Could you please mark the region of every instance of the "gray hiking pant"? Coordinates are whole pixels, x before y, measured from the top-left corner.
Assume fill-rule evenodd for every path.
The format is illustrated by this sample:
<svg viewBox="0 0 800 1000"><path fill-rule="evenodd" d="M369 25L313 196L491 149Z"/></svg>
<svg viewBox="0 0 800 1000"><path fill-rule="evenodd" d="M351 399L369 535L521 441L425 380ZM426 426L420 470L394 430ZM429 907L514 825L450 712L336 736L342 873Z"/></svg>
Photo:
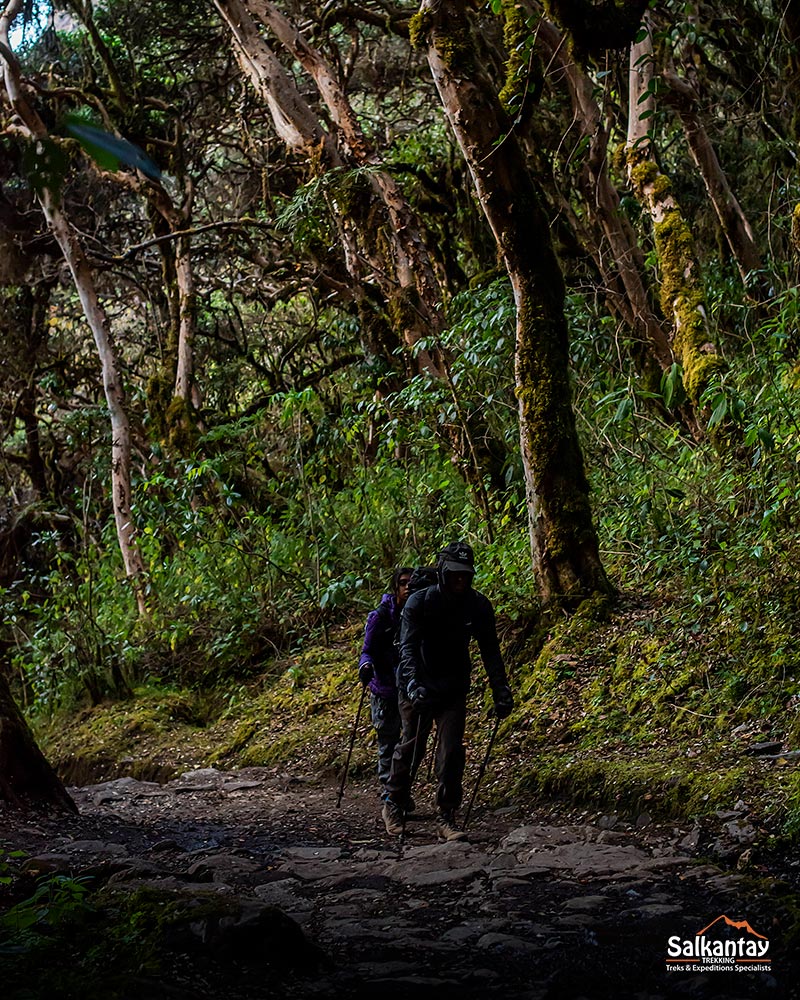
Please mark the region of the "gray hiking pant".
<svg viewBox="0 0 800 1000"><path fill-rule="evenodd" d="M386 784L389 777L393 754L401 734L401 721L396 697L386 698L370 691L370 705L372 722L376 732L378 745L378 778L385 792Z"/></svg>
<svg viewBox="0 0 800 1000"><path fill-rule="evenodd" d="M425 753L428 738L434 721L438 731L434 764L437 781L436 803L441 813L452 813L460 806L463 796L462 783L466 758L463 743L466 715L466 697L444 704L434 704L421 710L401 695L399 699L399 709L402 722L402 734L393 754L390 776L385 786L390 800L402 808L406 805L413 780Z"/></svg>

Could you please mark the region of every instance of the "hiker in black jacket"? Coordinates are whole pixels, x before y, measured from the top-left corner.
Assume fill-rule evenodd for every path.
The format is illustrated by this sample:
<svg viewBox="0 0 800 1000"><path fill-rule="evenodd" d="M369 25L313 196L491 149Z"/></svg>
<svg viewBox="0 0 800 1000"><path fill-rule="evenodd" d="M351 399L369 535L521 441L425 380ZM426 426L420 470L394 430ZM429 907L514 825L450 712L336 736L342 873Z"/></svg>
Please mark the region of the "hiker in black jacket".
<svg viewBox="0 0 800 1000"><path fill-rule="evenodd" d="M437 559L438 583L408 597L401 616L398 684L402 734L394 752L382 815L388 833L397 835L403 831L403 813L407 808L412 778L435 719L438 735L435 763L437 780L438 834L440 840L462 840L465 834L456 826L455 813L461 803L465 755L463 741L471 668L469 649L471 639L476 639L493 694L496 714L504 719L513 709L513 697L509 687L497 637L494 612L488 598L473 589L474 559L471 547L462 541L446 546Z"/></svg>

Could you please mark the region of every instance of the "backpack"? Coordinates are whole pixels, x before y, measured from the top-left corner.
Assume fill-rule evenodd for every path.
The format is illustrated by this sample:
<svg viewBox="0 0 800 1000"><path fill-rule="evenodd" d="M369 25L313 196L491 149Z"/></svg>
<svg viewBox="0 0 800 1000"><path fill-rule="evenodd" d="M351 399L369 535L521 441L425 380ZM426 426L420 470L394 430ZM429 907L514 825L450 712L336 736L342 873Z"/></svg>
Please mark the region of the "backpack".
<svg viewBox="0 0 800 1000"><path fill-rule="evenodd" d="M436 568L420 566L415 568L412 572L409 582L408 589L409 596L418 591L423 590L437 583L438 579Z"/></svg>

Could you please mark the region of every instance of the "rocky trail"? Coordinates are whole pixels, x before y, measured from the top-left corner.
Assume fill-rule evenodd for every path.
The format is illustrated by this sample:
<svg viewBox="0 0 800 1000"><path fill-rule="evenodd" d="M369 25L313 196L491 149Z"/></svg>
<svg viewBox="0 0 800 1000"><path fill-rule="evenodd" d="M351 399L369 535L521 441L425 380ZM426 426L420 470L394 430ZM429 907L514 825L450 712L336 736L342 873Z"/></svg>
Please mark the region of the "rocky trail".
<svg viewBox="0 0 800 1000"><path fill-rule="evenodd" d="M4 852L25 851L24 876L29 882L55 872L87 878L102 891L181 901L183 917L164 924L163 947L170 953L169 975L152 976L145 967L131 976L124 996L194 998L466 998L727 998L798 996L797 891L793 859L784 859L781 872L748 856L749 827L744 805L692 829L654 822L649 816L550 815L519 807L494 811L476 807L467 842L438 844L424 786L403 847L384 832L373 785L350 785L338 810L334 785L313 776L266 768L220 771L206 767L163 784L124 778L70 790L81 812L76 818L21 819L0 811L0 845ZM725 940L769 941L768 966L736 961L735 971L720 971L706 958L698 969L683 957L676 971L667 970L668 940L690 941L712 923ZM57 968L39 973L59 997ZM744 931L716 918L748 922Z"/></svg>

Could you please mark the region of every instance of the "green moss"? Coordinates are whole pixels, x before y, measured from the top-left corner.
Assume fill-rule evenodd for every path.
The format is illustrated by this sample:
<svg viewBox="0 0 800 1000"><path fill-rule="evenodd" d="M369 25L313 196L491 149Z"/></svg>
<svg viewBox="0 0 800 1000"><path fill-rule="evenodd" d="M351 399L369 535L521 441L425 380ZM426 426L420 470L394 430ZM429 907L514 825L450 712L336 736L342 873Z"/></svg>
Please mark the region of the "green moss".
<svg viewBox="0 0 800 1000"><path fill-rule="evenodd" d="M655 815L687 819L731 806L740 795L747 779L748 764L719 773L717 762L712 758L700 764L695 760L693 769L688 771L663 756L645 756L641 754L629 760L603 758L594 754L581 755L573 752L564 754L545 754L538 756L536 768L522 776L517 783L516 794L531 794L556 799L567 799L577 805L590 805L595 808L609 809L634 815L644 809Z"/></svg>
<svg viewBox="0 0 800 1000"><path fill-rule="evenodd" d="M673 348L683 371L683 385L690 399L696 404L714 376L724 369L724 363L717 353L708 327L704 295L692 233L677 206L666 207L661 221L654 226L654 237L661 273L660 299L664 314L673 318L675 329ZM637 195L641 200L648 199L663 206L672 193L669 179L660 172L655 161L643 158L636 150L629 150L630 176Z"/></svg>
<svg viewBox="0 0 800 1000"><path fill-rule="evenodd" d="M791 767L771 767L742 753L750 740L782 738L786 746L795 746L800 722L786 712L787 680L779 669L794 640L794 628L771 614L756 622L751 601L746 602L753 627L743 633L739 613L731 611L728 628L717 604L687 607L684 619L660 609L624 611L599 594L583 602L574 616L547 612L515 636L505 631L507 659L517 705L499 738L495 795L545 798L630 812L640 809L677 817L701 815L743 799L787 837L800 837L800 777ZM340 773L360 696L354 668L364 626L361 620L339 634L335 646L313 648L272 664L235 704L207 695L200 701L196 692L139 688L134 703L110 703L88 710L70 725L62 719L40 735L43 750L61 764L70 757L87 765L81 780L99 780L124 774L159 780L198 766L293 765L327 777ZM471 746L480 743L490 698L482 672L477 665L468 727ZM374 772L375 737L364 713L351 764L352 774L366 776ZM747 722L747 736L734 735Z"/></svg>
<svg viewBox="0 0 800 1000"><path fill-rule="evenodd" d="M714 375L723 369L723 363L710 340L702 288L700 283L692 235L678 208L666 212L662 221L654 227L655 242L662 270L661 302L665 314L675 317L676 333L673 346L683 370L683 383L690 398L696 403Z"/></svg>
<svg viewBox="0 0 800 1000"><path fill-rule="evenodd" d="M410 42L413 48L423 48L427 46L429 37L433 24L433 16L429 10L419 10L409 20L408 26Z"/></svg>
<svg viewBox="0 0 800 1000"><path fill-rule="evenodd" d="M627 149L630 172L630 178L635 191L640 198L644 189L648 185L654 183L660 173L658 166L654 161L647 159L642 159L640 155L634 150Z"/></svg>
<svg viewBox="0 0 800 1000"><path fill-rule="evenodd" d="M527 77L529 62L530 40L532 35L522 6L513 0L504 0L503 5L504 27L504 45L508 55L505 68L505 82L498 96L501 105L512 118L520 116L524 112L523 103L529 84Z"/></svg>
<svg viewBox="0 0 800 1000"><path fill-rule="evenodd" d="M167 443L175 453L185 456L190 454L195 446L198 434L196 413L190 402L180 397L174 397L169 405L165 414L166 436Z"/></svg>
<svg viewBox="0 0 800 1000"><path fill-rule="evenodd" d="M800 203L795 205L792 213L791 236L793 249L796 254L800 254Z"/></svg>
<svg viewBox="0 0 800 1000"><path fill-rule="evenodd" d="M474 55L469 34L468 24L464 19L452 24L448 22L446 30L443 24L443 18L438 18L430 9L416 12L409 20L409 36L412 46L421 49L433 44L444 64L449 70L466 69L473 66Z"/></svg>

